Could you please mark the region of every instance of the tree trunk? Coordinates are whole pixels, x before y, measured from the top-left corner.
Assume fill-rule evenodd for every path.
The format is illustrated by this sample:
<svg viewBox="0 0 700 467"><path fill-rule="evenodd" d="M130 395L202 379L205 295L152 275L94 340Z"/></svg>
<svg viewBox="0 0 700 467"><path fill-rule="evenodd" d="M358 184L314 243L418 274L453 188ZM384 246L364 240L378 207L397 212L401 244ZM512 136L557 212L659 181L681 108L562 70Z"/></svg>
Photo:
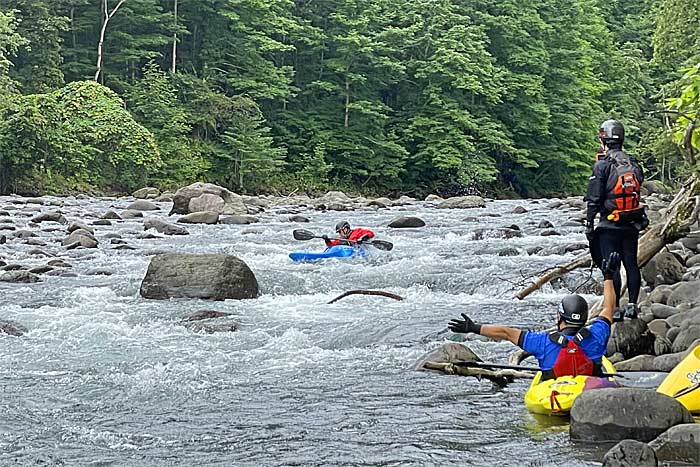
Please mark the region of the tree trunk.
<svg viewBox="0 0 700 467"><path fill-rule="evenodd" d="M350 93L350 84L348 79L346 77L345 90L346 94L345 107L344 128L348 128L349 126L349 115Z"/></svg>
<svg viewBox="0 0 700 467"><path fill-rule="evenodd" d="M372 290L367 290L359 289L355 290L348 291L335 298L328 302L328 304L334 303L347 296L352 295L358 294L365 295L370 295L383 296L394 299L399 301L405 299L398 295L389 292Z"/></svg>
<svg viewBox="0 0 700 467"><path fill-rule="evenodd" d="M171 73L175 75L176 69L177 44L177 36L178 12L178 0L174 0L174 20L175 30L173 34L172 54Z"/></svg>
<svg viewBox="0 0 700 467"><path fill-rule="evenodd" d="M103 52L104 40L107 26L109 21L123 4L124 4L126 0L120 0L113 10L109 13L108 0L104 0L103 5L104 13L104 17L99 39L97 51L97 56L96 71L94 79L96 82L100 82L100 77L102 73L103 63Z"/></svg>
<svg viewBox="0 0 700 467"><path fill-rule="evenodd" d="M700 178L694 174L682 187L669 206L665 217L657 224L648 230L640 239L638 249L638 265L643 266L650 260L667 244L672 243L686 235L690 231L690 226L697 222L700 214ZM576 257L573 261L567 264L553 269L516 294L517 298L521 300L550 281L580 267L590 265L591 258L589 252Z"/></svg>

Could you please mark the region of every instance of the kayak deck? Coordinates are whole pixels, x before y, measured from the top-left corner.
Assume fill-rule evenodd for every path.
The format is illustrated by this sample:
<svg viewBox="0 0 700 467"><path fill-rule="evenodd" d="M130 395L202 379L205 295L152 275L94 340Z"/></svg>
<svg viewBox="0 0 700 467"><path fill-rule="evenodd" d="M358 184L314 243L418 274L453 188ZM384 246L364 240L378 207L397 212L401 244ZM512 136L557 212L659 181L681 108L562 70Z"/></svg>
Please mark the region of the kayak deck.
<svg viewBox="0 0 700 467"><path fill-rule="evenodd" d="M530 412L538 414L560 416L568 415L575 400L581 393L588 390L609 387L619 387L618 383L611 377L577 376L563 376L558 378L541 381L542 373L537 372L525 396L525 406ZM615 373L615 368L607 359L603 357L603 368L605 373Z"/></svg>
<svg viewBox="0 0 700 467"><path fill-rule="evenodd" d="M700 346L696 346L668 375L664 381L658 387L657 392L676 398L682 404L693 414L700 414Z"/></svg>
<svg viewBox="0 0 700 467"><path fill-rule="evenodd" d="M289 254L289 257L296 262L311 262L333 258L353 258L364 257L368 255L366 248L361 248L343 245L336 245L328 248L322 252L294 252Z"/></svg>

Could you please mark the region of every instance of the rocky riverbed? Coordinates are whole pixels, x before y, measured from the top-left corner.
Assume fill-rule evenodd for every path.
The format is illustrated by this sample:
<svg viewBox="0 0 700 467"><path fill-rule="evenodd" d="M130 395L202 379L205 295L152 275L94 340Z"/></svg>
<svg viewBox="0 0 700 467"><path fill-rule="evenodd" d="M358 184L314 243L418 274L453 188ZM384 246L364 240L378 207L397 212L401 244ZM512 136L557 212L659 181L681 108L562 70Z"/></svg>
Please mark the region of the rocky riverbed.
<svg viewBox="0 0 700 467"><path fill-rule="evenodd" d="M0 432L0 460L8 463L154 465L440 465L461 458L476 465L592 465L603 456L598 448L577 446L568 440L567 426L535 419L523 408L524 381L496 391L490 383L409 371L420 355L445 343L447 320L463 310L486 322L541 328L551 324L559 296L576 288L593 301L598 272L578 271L520 302L512 298L523 278L567 261L586 248L580 199L496 201L470 197L451 199L361 199L334 192L321 197L241 197L210 186L197 185L175 195L148 189L125 198L53 197L0 197L0 347L8 363L2 370L5 414ZM691 344L698 314L700 282L699 236L692 236L672 246L644 271L649 290L641 304L646 328L629 337L639 348L630 349L619 342L612 353L622 366L659 369ZM259 288L254 299L215 301L187 298L156 300L141 297L141 284L151 259L162 253L235 255L252 270ZM330 261L320 264L295 264L286 257L290 251L322 250L321 241L295 242L290 233L296 227L329 234L339 218L370 229L396 246L391 253L375 251L368 261ZM476 338L468 344L485 359L505 361L513 347ZM354 296L328 306L326 302L345 291L358 288L387 290L407 298L399 303L382 297ZM662 209L669 195L659 194L647 197L656 212Z"/></svg>

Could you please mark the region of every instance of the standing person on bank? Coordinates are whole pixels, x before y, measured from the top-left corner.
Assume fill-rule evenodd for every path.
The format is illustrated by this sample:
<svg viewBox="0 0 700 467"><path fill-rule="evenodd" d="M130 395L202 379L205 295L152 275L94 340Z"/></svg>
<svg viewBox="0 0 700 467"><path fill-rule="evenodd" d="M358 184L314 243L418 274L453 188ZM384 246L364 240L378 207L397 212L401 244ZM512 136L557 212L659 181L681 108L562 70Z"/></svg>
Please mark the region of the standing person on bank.
<svg viewBox="0 0 700 467"><path fill-rule="evenodd" d="M644 206L641 202L641 185L644 180L643 171L636 161L623 151L624 136L624 126L616 120L606 120L600 125L598 137L602 147L602 152L598 154L588 185L587 193L584 199L587 203L587 213L586 234L594 261L599 262L601 258L607 258L612 251L619 253L626 272L629 302L624 310L619 308L621 281L619 273L614 276L614 285L616 296L616 308L612 321L621 321L626 317L636 320L638 313L637 302L641 285L641 275L638 265L637 256L639 232L648 226L649 221L646 215ZM594 229L595 217L600 214L598 226Z"/></svg>

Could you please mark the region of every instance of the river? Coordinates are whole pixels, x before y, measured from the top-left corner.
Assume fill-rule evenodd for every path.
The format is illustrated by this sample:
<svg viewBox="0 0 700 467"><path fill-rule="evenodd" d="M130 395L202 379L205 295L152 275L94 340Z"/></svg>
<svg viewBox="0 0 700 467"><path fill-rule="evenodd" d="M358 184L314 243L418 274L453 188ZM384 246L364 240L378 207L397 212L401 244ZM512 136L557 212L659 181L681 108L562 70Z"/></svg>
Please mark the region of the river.
<svg viewBox="0 0 700 467"><path fill-rule="evenodd" d="M273 209L260 215L260 223L248 225L187 226L191 236L137 239L143 228L140 219L96 227L100 249L68 251L51 242L46 248L72 263L77 277L44 276L37 284L0 284L0 318L22 322L31 331L21 338L1 335L0 465L91 466L409 466L453 465L594 466L604 450L570 443L566 420L535 419L521 402L528 383L521 380L499 391L486 381L409 370L419 357L447 340L446 321L464 311L480 322L539 328L553 323L556 303L565 291L548 287L522 301L514 301L515 283L525 276L570 259L573 255L528 256L524 251L531 246L551 247L585 241L581 227L560 227L575 211L547 209L547 200L489 202L484 209L442 210L420 205L345 213L302 211L313 221L307 225L284 222L285 215ZM257 276L262 295L256 300L209 302L194 300L151 301L140 298L138 290L151 256L156 251L233 254L244 260ZM390 253L378 252L368 261L330 260L320 264L296 264L286 256L291 251L322 249L322 241L295 242L290 231L300 227L327 234L340 218L370 229L396 246ZM205 308L233 313L241 324L239 333L196 334L175 322L184 315ZM91 220L84 215L127 206L129 200L66 199L62 210L70 220ZM504 362L515 346L469 337L468 345L486 360ZM48 259L27 255L30 245L10 243L0 247L6 261L34 265L44 264ZM522 238L473 240L473 230L518 224L525 234ZM404 302L369 296L350 296L330 306L325 303L345 291L360 288L380 289L405 296ZM417 215L429 224L421 229L392 230L385 227L396 215ZM114 250L103 235L118 232L137 250ZM551 221L562 235L542 237L536 226L542 218ZM506 246L520 249L520 256L497 256ZM26 208L2 196L0 207ZM64 235L33 229L47 241ZM528 214L510 213L517 204L526 207ZM163 203L159 216L165 218L170 203ZM21 226L32 212L13 219Z"/></svg>

